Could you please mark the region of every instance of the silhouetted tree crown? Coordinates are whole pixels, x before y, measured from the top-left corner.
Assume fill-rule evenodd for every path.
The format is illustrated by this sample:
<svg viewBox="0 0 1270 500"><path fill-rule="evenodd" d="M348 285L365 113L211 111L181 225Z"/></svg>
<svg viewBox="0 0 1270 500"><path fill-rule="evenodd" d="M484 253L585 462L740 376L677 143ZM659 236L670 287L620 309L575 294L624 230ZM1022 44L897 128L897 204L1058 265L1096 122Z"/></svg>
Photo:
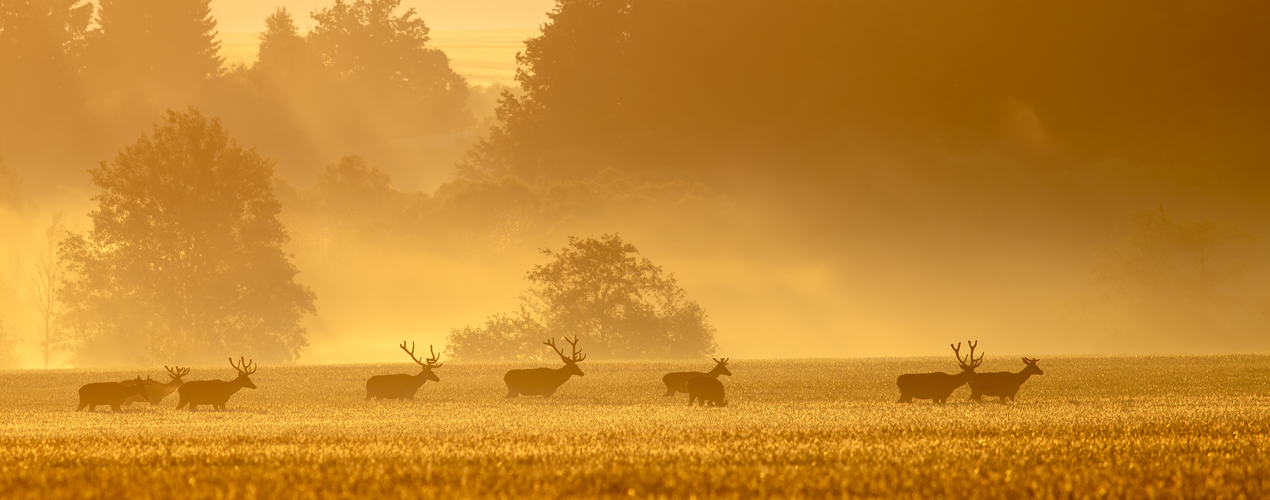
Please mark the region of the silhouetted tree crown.
<svg viewBox="0 0 1270 500"><path fill-rule="evenodd" d="M94 64L107 80L143 86L148 90L174 91L180 95L209 78L220 74L224 58L219 55L220 44L216 39L216 21L211 17L210 0L101 0L97 21L99 26L91 35L90 41L93 46Z"/></svg>
<svg viewBox="0 0 1270 500"><path fill-rule="evenodd" d="M464 359L495 359L521 356L546 332L555 335L577 336L588 340L588 353L612 359L696 358L712 355L715 349L714 330L707 322L705 311L694 301L688 299L673 277L645 258L639 258L637 249L616 235L603 235L599 239L569 237L569 245L558 251L545 249L541 252L551 259L547 264L536 265L526 277L533 284L528 295L522 298L526 305L517 316L495 315L483 326L453 330L450 337L450 352Z"/></svg>
<svg viewBox="0 0 1270 500"><path fill-rule="evenodd" d="M91 171L93 182L101 188L88 233L69 236L62 244L61 255L73 275L64 292L68 322L85 341L77 354L77 365L157 358L184 363L214 362L232 353L244 353L273 362L293 362L307 344L301 318L314 312L312 291L294 281L297 271L282 248L289 236L275 217L281 209L272 192L272 163L236 144L217 119L208 120L193 108L186 112L169 111L153 131Z"/></svg>
<svg viewBox="0 0 1270 500"><path fill-rule="evenodd" d="M499 114L503 124L473 151L462 173L470 178L511 175L531 180L586 177L608 166L645 170L671 167L689 175L732 176L741 165L788 177L789 167L816 158L815 148L837 131L865 132L881 140L917 140L965 151L993 148L1039 152L1062 150L1078 156L1131 158L1137 161L1220 163L1241 174L1257 173L1270 156L1261 145L1270 129L1270 101L1263 90L1270 82L1262 62L1270 58L1270 6L1262 2L1045 0L1041 1L977 0L971 2L792 0L774 4L757 0L559 0L540 36L527 41L517 78L526 93L521 99L505 95Z"/></svg>

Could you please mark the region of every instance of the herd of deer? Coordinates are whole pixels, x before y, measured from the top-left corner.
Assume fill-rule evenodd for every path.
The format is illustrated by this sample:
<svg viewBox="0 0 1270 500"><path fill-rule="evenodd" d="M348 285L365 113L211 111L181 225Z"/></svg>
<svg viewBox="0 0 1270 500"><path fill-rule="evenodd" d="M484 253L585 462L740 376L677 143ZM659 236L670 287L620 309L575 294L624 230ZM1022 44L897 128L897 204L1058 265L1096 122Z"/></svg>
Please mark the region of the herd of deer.
<svg viewBox="0 0 1270 500"><path fill-rule="evenodd" d="M108 405L116 412L124 405L143 400L155 405L173 392L180 393L177 410L188 406L192 412L201 404L224 410L227 400L241 388L257 388L248 376L256 372L255 364L240 357L239 362L229 361L239 375L232 381L212 380L184 382L182 378L190 373L188 368L164 366L172 380L165 384L139 376L133 380L86 384L79 389L80 402L76 411ZM1019 373L1003 372L975 374L974 370L982 363L983 355L973 355L978 342L970 342L970 354L964 358L960 355L961 342L952 347L963 372L952 375L943 372L901 375L897 381L901 394L899 402L910 402L914 399L931 399L942 404L957 388L969 383L972 390L971 400L979 400L984 395L1013 400L1019 388L1031 375L1044 373L1035 364L1040 360L1023 358L1026 368ZM543 343L557 353L565 365L559 368L512 369L504 375L508 398L521 395L549 397L574 375L585 376L577 364L587 357L577 350L578 339L565 338L573 350L568 356L556 346L553 338ZM422 360L415 355L414 343L408 349L404 341L400 346L422 370L416 375L400 374L372 376L366 383L366 399L413 399L419 388L428 381L440 382L433 370L441 367L438 356L430 345L431 357ZM667 389L665 397L682 392L689 394L689 403L722 407L727 405L719 375L732 375L727 366L729 358L715 359L716 365L710 372L678 372L666 374L662 379Z"/></svg>

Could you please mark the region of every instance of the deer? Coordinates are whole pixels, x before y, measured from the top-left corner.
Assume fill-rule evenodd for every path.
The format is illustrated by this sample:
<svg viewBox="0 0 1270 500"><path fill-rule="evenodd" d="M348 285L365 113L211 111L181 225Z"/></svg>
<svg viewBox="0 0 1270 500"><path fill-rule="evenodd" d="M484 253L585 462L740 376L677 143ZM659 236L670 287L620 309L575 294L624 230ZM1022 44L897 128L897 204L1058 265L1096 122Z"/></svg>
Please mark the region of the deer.
<svg viewBox="0 0 1270 500"><path fill-rule="evenodd" d="M724 396L724 388L722 383L715 378L706 376L697 376L687 381L685 385L689 396L689 406L693 405L695 401L700 400L701 406L705 406L708 401L712 406L721 407L727 406L727 402Z"/></svg>
<svg viewBox="0 0 1270 500"><path fill-rule="evenodd" d="M366 383L366 401L373 397L378 400L387 399L413 399L419 388L429 380L437 382L441 379L432 371L443 365L437 363L439 357L430 345L432 356L425 361L422 361L414 355L415 345L411 342L411 347L407 350L405 340L399 347L408 354L415 363L419 364L422 368L421 372L416 375L400 374L372 376Z"/></svg>
<svg viewBox="0 0 1270 500"><path fill-rule="evenodd" d="M977 346L977 341L969 341L970 351L969 356L963 359L960 353L961 342L955 346L950 345L954 351L962 371L955 375L940 372L917 374L905 374L898 377L897 385L901 393L898 403L911 403L913 399L931 399L940 404L944 404L949 396L958 388L970 382L975 376L974 370L982 363L983 353L976 359L973 352Z"/></svg>
<svg viewBox="0 0 1270 500"><path fill-rule="evenodd" d="M1000 402L1004 402L1008 399L1013 402L1019 389L1032 375L1043 375L1044 373L1037 365L1039 359L1023 357L1022 360L1026 367L1018 373L1006 372L997 372L977 374L969 383L972 393L969 399L978 401L984 396L998 396Z"/></svg>
<svg viewBox="0 0 1270 500"><path fill-rule="evenodd" d="M148 400L150 404L155 405L159 404L161 400L177 390L183 383L182 377L189 374L189 368L175 367L169 367L163 366L167 371L171 379L167 384L160 384L155 381L150 381L147 385ZM144 400L140 395L133 395L123 401L123 406L130 406L132 403ZM133 380L119 382L126 385L134 384Z"/></svg>
<svg viewBox="0 0 1270 500"><path fill-rule="evenodd" d="M711 359L716 362L716 366L709 372L675 372L666 374L662 379L667 388L666 393L662 396L674 396L676 392L681 392L685 393L689 392L686 386L687 382L695 377L707 377L716 379L720 375L724 375L731 376L732 374L726 366L730 358L717 359L716 357Z"/></svg>
<svg viewBox="0 0 1270 500"><path fill-rule="evenodd" d="M237 365L230 357L229 361L231 365L238 372L238 376L233 380L228 382L220 380L192 381L184 384L178 388L180 398L176 409L180 409L189 404L189 411L195 411L198 405L213 405L214 409L224 410L226 401L242 388L256 389L256 385L248 377L256 372L256 366L249 360L245 362L241 356Z"/></svg>
<svg viewBox="0 0 1270 500"><path fill-rule="evenodd" d="M576 364L586 359L586 355L579 352L576 347L578 340L576 336L572 341L567 336L563 338L572 345L572 352L571 356L565 356L562 350L556 347L554 337L542 344L549 346L558 354L565 365L557 369L543 368L510 370L503 376L508 389L507 399L520 395L551 397L559 387L569 380L573 375L586 376Z"/></svg>
<svg viewBox="0 0 1270 500"><path fill-rule="evenodd" d="M81 387L78 392L80 397L79 405L76 411L80 411L87 407L89 411L95 411L96 406L103 405L110 405L113 411L117 412L121 411L121 405L125 399L135 395L148 400L146 388L147 380L143 380L138 376L127 385L117 382L88 383Z"/></svg>

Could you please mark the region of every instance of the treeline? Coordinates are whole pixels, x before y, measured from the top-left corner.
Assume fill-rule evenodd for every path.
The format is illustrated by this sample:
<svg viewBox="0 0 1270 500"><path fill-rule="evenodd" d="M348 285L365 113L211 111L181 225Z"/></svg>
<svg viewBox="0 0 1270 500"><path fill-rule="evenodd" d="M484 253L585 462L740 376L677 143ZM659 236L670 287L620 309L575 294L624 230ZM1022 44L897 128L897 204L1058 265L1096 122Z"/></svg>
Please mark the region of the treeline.
<svg viewBox="0 0 1270 500"><path fill-rule="evenodd" d="M521 58L523 98L506 98L499 112L504 125L473 152L464 172L468 178L508 175L531 179L584 177L608 166L718 179L734 176L740 168L788 180L797 166L823 174L822 160L843 141L840 131L876 142L915 141L965 153L989 149L1089 160L1113 158L1156 164L1201 166L1239 178L1264 180L1270 124L1270 73L1270 4L1251 0L1196 2L1181 0L1045 0L1041 1L977 0L967 2L794 0L784 2L704 0L561 0L539 37L530 40Z"/></svg>
<svg viewBox="0 0 1270 500"><path fill-rule="evenodd" d="M427 46L429 29L412 9L400 9L400 0L337 0L311 13L313 26L309 33L299 33L293 14L281 8L267 18L257 62L249 66L224 67L209 0L104 0L96 4L80 0L6 0L0 4L0 136L9 155L55 164L88 159L96 161L149 127L165 109L184 109L191 104L227 122L244 143L256 146L293 173L332 155L369 152L393 141L460 132L474 121L467 109L468 88L463 78L453 72L444 53Z"/></svg>

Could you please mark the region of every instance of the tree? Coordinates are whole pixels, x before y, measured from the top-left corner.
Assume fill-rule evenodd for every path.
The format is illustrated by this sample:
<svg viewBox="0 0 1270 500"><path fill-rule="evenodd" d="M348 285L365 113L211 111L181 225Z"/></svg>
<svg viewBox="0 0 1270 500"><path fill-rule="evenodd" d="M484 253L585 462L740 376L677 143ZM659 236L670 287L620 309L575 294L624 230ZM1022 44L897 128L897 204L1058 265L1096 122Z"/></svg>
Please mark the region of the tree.
<svg viewBox="0 0 1270 500"><path fill-rule="evenodd" d="M6 147L16 143L35 150L46 149L50 138L72 136L67 142L73 144L80 136L71 132L84 127L80 77L84 45L94 6L82 0L0 0L0 137L8 139Z"/></svg>
<svg viewBox="0 0 1270 500"><path fill-rule="evenodd" d="M127 110L139 102L162 106L166 100L173 100L183 105L188 104L208 79L220 74L223 59L219 54L220 45L216 38L216 22L211 15L210 0L101 0L97 20L98 28L92 31L89 38L90 69L98 96L104 103L120 107L119 111ZM142 106L138 113L150 113L149 106Z"/></svg>
<svg viewBox="0 0 1270 500"><path fill-rule="evenodd" d="M64 309L60 300L65 278L65 270L57 255L57 245L64 230L61 214L57 214L45 229L35 268L35 276L31 279L36 292L34 298L40 320L37 347L41 355L44 369L48 370L50 361L59 354L67 353L72 350L72 339L67 336L62 322Z"/></svg>
<svg viewBox="0 0 1270 500"><path fill-rule="evenodd" d="M543 334L586 337L589 351L600 357L623 359L688 358L708 356L715 351L714 330L707 322L705 310L689 299L673 278L646 258L639 258L637 249L616 235L603 235L599 239L570 237L568 246L557 252L545 248L541 251L552 261L534 267L526 277L533 284L528 294L522 297L523 307L519 317L493 316L484 326L456 329L450 334L451 352L465 359L517 356L516 342L524 349L538 342Z"/></svg>
<svg viewBox="0 0 1270 500"><path fill-rule="evenodd" d="M314 12L312 16L317 23L307 38L334 76L348 85L349 97L363 106L369 106L368 112L387 120L400 135L407 136L457 131L469 123L470 117L466 111L467 89L465 80L450 68L448 59L443 52L426 47L429 29L422 19L415 18L414 8L395 16L401 0L337 0L332 7Z"/></svg>
<svg viewBox="0 0 1270 500"><path fill-rule="evenodd" d="M103 190L94 198L99 206L89 214L93 226L87 233L69 236L62 245L60 256L68 266L70 276L63 294L68 324L84 339L77 353L77 364L109 363L155 357L167 362L210 363L228 356L245 354L270 362L293 362L307 344L300 319L314 311L312 291L294 281L297 271L282 248L290 237L276 218L281 208L272 191L272 163L253 151L238 146L217 119L208 120L193 108L184 113L170 110L154 130L90 172L94 183Z"/></svg>
<svg viewBox="0 0 1270 500"><path fill-rule="evenodd" d="M1236 252L1238 246L1255 242L1254 236L1237 223L1221 219L1176 218L1161 207L1132 213L1118 228L1113 244L1095 250L1095 262L1090 270L1088 292L1065 303L1064 318L1071 329L1094 332L1106 342L1120 342L1136 351L1154 351L1176 349L1194 350L1187 345L1196 332L1204 332L1210 341L1206 347L1224 346L1233 341L1239 343L1265 322L1247 301L1256 299L1239 287L1247 269Z"/></svg>

